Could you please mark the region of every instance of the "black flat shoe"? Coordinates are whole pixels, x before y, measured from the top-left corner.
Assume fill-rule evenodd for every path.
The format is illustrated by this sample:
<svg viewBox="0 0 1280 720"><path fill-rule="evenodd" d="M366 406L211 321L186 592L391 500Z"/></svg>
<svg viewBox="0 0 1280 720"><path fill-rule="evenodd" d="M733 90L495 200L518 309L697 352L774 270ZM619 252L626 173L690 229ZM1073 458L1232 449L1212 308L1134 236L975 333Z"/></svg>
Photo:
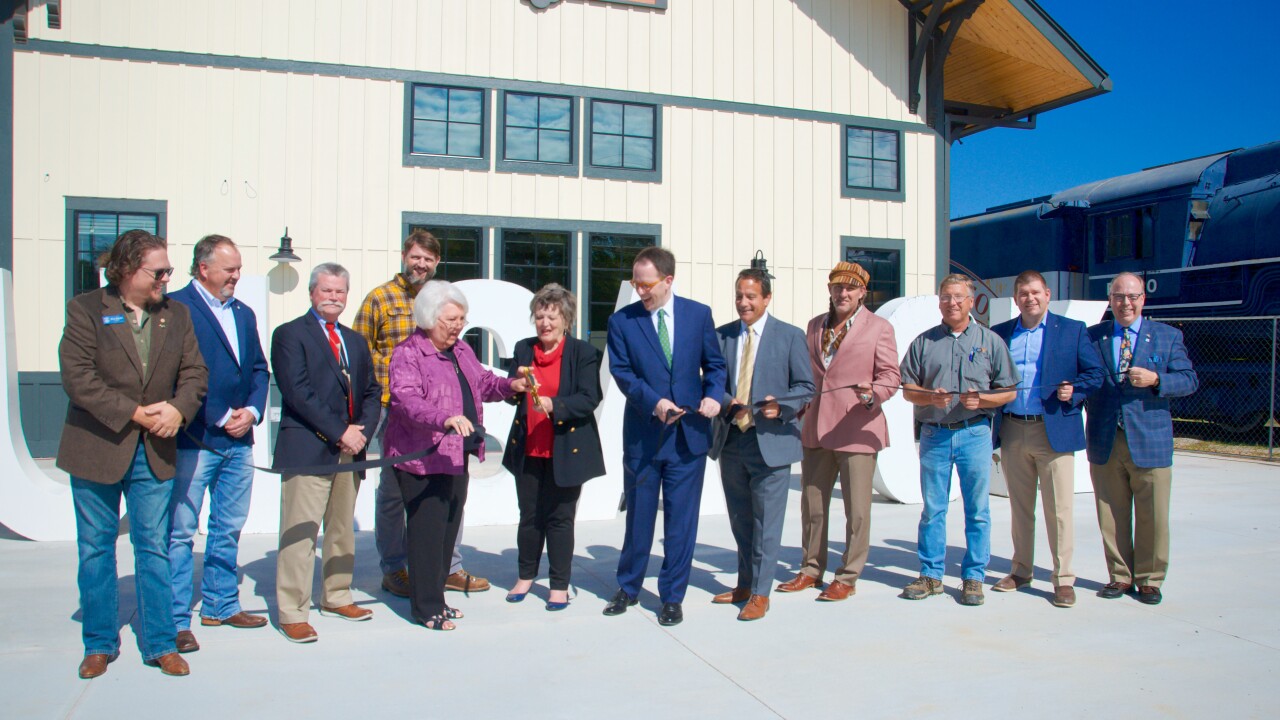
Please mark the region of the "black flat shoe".
<svg viewBox="0 0 1280 720"><path fill-rule="evenodd" d="M1149 605L1157 605L1161 603L1162 599L1162 594L1159 588L1151 586L1139 586L1138 593L1136 599L1140 602Z"/></svg>
<svg viewBox="0 0 1280 720"><path fill-rule="evenodd" d="M673 626L682 622L683 618L682 607L680 603L667 602L669 603L664 603L658 617L659 624L663 626Z"/></svg>
<svg viewBox="0 0 1280 720"><path fill-rule="evenodd" d="M607 616L613 616L625 613L629 607L637 604L638 598L627 595L625 591L620 588L611 599L604 609L603 614Z"/></svg>

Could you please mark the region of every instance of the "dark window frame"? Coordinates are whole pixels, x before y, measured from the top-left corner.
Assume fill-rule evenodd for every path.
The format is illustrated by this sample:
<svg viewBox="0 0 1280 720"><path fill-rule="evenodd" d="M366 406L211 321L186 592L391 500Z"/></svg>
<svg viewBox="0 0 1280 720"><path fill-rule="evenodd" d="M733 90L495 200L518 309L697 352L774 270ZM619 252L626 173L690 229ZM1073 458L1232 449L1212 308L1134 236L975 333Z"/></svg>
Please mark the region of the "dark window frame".
<svg viewBox="0 0 1280 720"><path fill-rule="evenodd" d="M494 160L494 169L502 172L577 177L581 175L581 153L579 147L581 140L581 124L580 116L581 98L577 96L542 92L532 92L520 90L502 90L498 101L496 127L496 149ZM570 123L569 136L570 159L568 163L549 162L538 160L506 160L507 100L512 95L569 100Z"/></svg>
<svg viewBox="0 0 1280 720"><path fill-rule="evenodd" d="M875 300L873 294L877 284L885 282L885 278L879 278L875 267L865 268L872 277L866 300L869 310L875 310L884 304L896 298L905 297L906 279L906 239L888 238L878 238L855 236L840 236L840 260L848 262L852 252L863 251L874 253L896 252L898 256L898 277L892 281L897 284L897 294L879 301Z"/></svg>
<svg viewBox="0 0 1280 720"><path fill-rule="evenodd" d="M603 98L587 98L586 103L585 116L583 124L583 152L585 159L583 166L583 176L591 178L624 180L659 183L663 180L662 166L663 106L651 103ZM643 169L596 165L593 157L594 115L597 102L624 106L631 106L652 108L653 114L653 168Z"/></svg>
<svg viewBox="0 0 1280 720"><path fill-rule="evenodd" d="M490 89L479 87L423 82L405 82L403 161L404 166L483 170L489 170L491 162L490 141L492 121L491 108L492 102ZM414 112L414 94L417 87L443 88L449 90L479 91L481 98L481 157L414 153L413 148Z"/></svg>
<svg viewBox="0 0 1280 720"><path fill-rule="evenodd" d="M167 201L114 198L97 198L65 196L65 236L66 260L64 294L68 301L75 295L75 267L78 251L77 215L81 213L92 213L138 215L156 215L157 230L155 234L161 237L167 237Z"/></svg>
<svg viewBox="0 0 1280 720"><path fill-rule="evenodd" d="M905 185L903 132L899 130L850 124L840 125L841 136L840 140L841 148L840 162L841 196L846 198L873 199L891 201L905 201ZM848 163L851 158L849 143L849 130L862 130L872 133L872 155L868 157L856 156L861 159L876 160L874 156L874 138L876 133L887 134L895 137L897 149L895 162L897 174L895 189L889 189L859 186L851 186L848 170Z"/></svg>
<svg viewBox="0 0 1280 720"><path fill-rule="evenodd" d="M494 238L496 262L494 279L507 280L502 275L508 265L508 233L536 233L559 234L567 236L566 257L567 282L561 284L572 292L579 285L577 267L579 253L577 249L581 242L580 232L575 230L561 229L551 229L521 225L513 225L496 229ZM542 266L536 264L532 267L549 269L554 266ZM536 292L538 288L527 288L532 292Z"/></svg>
<svg viewBox="0 0 1280 720"><path fill-rule="evenodd" d="M604 350L604 331L595 331L592 327L592 309L593 301L591 294L596 270L592 264L592 242L594 237L603 235L622 236L636 238L650 238L654 241L651 246L661 247L661 231L657 226L648 226L652 230L644 231L646 226L634 226L637 231L629 232L613 230L587 229L583 231L584 276L582 286L584 291L579 296L579 313L583 339ZM599 338L594 337L592 332L602 332Z"/></svg>
<svg viewBox="0 0 1280 720"><path fill-rule="evenodd" d="M577 337L589 339L591 268L589 253L590 235L606 234L653 237L656 247L663 247L662 226L657 224L630 223L576 219L555 219L404 211L401 220L401 236L407 236L412 226L481 228L482 239L489 243L481 252L484 264L482 278L497 280L498 268L489 266L489 258L492 254L495 263L502 261L502 250L493 246L501 242L502 230L562 231L572 233L570 289L578 297L579 305L577 325L570 331Z"/></svg>

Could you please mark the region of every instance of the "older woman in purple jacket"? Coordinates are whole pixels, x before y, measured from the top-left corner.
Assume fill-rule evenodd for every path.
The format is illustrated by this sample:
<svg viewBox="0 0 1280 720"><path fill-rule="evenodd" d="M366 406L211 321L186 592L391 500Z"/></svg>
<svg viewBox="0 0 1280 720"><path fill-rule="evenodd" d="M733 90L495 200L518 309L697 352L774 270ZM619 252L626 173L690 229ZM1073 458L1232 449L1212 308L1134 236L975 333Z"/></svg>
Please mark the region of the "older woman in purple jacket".
<svg viewBox="0 0 1280 720"><path fill-rule="evenodd" d="M389 366L390 407L384 446L387 455L409 454L438 444L436 451L422 458L393 466L406 506L410 595L413 618L431 630L453 630L462 613L444 603L444 585L467 494L469 457L483 460L482 403L502 400L526 390L527 380L503 378L484 369L469 346L458 341L465 325L468 304L463 294L447 281L429 281L416 297L413 311L418 330L394 349Z"/></svg>

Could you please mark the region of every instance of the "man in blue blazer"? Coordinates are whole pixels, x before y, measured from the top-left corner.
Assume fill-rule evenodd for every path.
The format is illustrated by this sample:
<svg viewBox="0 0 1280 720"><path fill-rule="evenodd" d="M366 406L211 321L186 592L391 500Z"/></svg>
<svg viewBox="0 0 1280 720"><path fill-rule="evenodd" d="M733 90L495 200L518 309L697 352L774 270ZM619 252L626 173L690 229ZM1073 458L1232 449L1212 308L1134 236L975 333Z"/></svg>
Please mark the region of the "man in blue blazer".
<svg viewBox="0 0 1280 720"><path fill-rule="evenodd" d="M1153 605L1162 601L1161 587L1167 572L1169 553L1168 517L1172 474L1172 425L1169 398L1187 396L1196 391L1199 382L1188 356L1180 330L1140 316L1145 302L1144 281L1133 273L1121 273L1111 283L1109 299L1114 318L1091 327L1088 335L1109 368L1101 389L1087 400L1087 450L1110 581L1097 595L1114 600L1137 587L1139 601Z"/></svg>
<svg viewBox="0 0 1280 720"><path fill-rule="evenodd" d="M664 512L664 561L659 575L660 625L675 625L683 620L681 604L688 584L696 535L711 419L719 413L725 385L725 361L720 351L709 307L673 294L675 257L667 250L650 246L636 255L631 282L641 299L609 317L607 341L612 376L627 399L624 415L624 489L627 514L625 536L617 571L619 589L604 610L604 615L618 615L636 603L650 557L660 489Z"/></svg>
<svg viewBox="0 0 1280 720"><path fill-rule="evenodd" d="M313 269L309 283L311 307L303 316L277 327L271 341L271 359L281 397L281 420L277 435L273 467L282 471L280 539L277 560L277 601L280 630L290 642L313 643L318 637L308 620L311 603L317 533L323 524L323 591L320 612L351 621L369 620L373 611L354 605L350 589L354 564L354 508L362 472L329 472L317 475L290 469L320 466L331 467L364 460L366 443L377 427L381 409L381 391L374 372L371 353L363 336L337 322L348 300L349 272L337 263L322 263Z"/></svg>
<svg viewBox="0 0 1280 720"><path fill-rule="evenodd" d="M194 281L168 296L189 308L195 335L209 372L209 391L185 434L179 434L175 484L171 500L171 518L168 548L172 581L178 652L193 652L200 647L190 627L193 586L193 543L206 490L211 498L200 597L202 626L264 627L268 618L243 612L238 599L238 541L249 511L254 473L252 466L253 428L264 416L269 380L267 360L261 346L254 311L234 297L242 266L241 256L233 240L220 235L208 235L196 243L190 272ZM211 449L201 449L194 440Z"/></svg>
<svg viewBox="0 0 1280 720"><path fill-rule="evenodd" d="M1041 273L1030 269L1016 276L1013 295L1021 316L991 328L1005 341L1022 378L1016 398L996 416L995 447L1002 447L1001 464L1008 486L1014 552L1010 574L994 584L993 590L1007 593L1030 585L1034 572L1035 512L1036 489L1039 482L1053 567L1050 579L1054 589L1053 605L1066 608L1075 605L1073 557L1074 452L1086 448L1082 410L1086 398L1101 386L1105 369L1083 323L1048 312L1051 294Z"/></svg>
<svg viewBox="0 0 1280 720"><path fill-rule="evenodd" d="M729 381L721 403L724 410L713 422L713 442L708 456L719 462L730 522L738 552L738 580L733 590L714 596L713 604L746 603L737 616L740 621L758 620L766 615L780 548L792 464L803 458L798 414L815 391L804 331L769 315L767 310L771 297L771 279L763 270L752 268L740 272L735 287L735 304L740 319L717 328L720 351L729 364Z"/></svg>

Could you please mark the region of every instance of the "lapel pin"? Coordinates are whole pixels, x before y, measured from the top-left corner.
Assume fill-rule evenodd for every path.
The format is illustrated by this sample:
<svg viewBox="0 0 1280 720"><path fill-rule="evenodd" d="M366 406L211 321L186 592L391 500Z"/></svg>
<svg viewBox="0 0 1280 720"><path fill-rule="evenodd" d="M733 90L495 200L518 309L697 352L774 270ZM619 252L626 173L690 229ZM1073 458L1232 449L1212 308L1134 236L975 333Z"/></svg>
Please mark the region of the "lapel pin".
<svg viewBox="0 0 1280 720"><path fill-rule="evenodd" d="M159 327L162 329L166 327L166 318L162 317L160 317L158 323Z"/></svg>

